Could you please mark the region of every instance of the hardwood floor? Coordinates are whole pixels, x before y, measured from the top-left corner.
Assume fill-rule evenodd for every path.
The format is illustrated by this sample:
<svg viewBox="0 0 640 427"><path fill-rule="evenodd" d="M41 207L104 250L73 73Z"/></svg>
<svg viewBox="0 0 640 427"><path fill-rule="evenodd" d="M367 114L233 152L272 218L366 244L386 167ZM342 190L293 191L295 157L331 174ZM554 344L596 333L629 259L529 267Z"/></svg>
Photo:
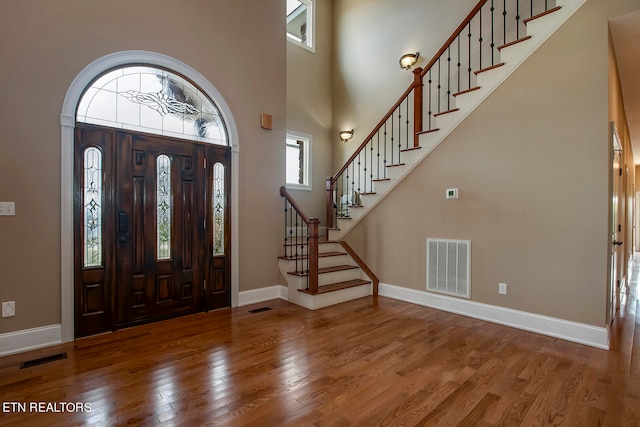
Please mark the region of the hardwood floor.
<svg viewBox="0 0 640 427"><path fill-rule="evenodd" d="M614 327L614 349L606 351L380 297L365 298L313 312L280 300L246 307L199 314L78 340L72 343L0 358L0 425L22 426L127 425L338 426L411 425L512 426L530 425L579 426L634 426L640 423L640 333L638 311L638 262ZM65 351L69 357L20 370L20 362ZM251 314L248 309L266 306L273 309Z"/></svg>

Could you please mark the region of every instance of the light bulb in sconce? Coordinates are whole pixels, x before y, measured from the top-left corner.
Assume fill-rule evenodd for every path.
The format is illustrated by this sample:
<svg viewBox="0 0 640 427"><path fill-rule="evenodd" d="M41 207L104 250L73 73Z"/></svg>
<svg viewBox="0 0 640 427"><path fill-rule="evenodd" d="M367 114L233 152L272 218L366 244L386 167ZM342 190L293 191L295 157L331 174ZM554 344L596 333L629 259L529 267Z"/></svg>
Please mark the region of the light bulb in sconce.
<svg viewBox="0 0 640 427"><path fill-rule="evenodd" d="M417 53L412 53L406 54L401 57L399 61L400 67L407 70L411 69L412 66L415 65L420 55L419 52L415 52Z"/></svg>
<svg viewBox="0 0 640 427"><path fill-rule="evenodd" d="M353 137L354 131L353 129L349 131L341 131L339 134L341 141L346 143L348 141Z"/></svg>

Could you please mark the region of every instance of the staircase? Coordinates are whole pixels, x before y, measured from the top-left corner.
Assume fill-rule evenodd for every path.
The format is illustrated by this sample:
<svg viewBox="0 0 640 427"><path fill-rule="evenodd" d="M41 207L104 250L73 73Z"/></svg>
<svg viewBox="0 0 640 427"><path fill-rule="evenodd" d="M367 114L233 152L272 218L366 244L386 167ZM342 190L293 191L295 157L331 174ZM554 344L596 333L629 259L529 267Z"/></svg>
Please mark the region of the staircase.
<svg viewBox="0 0 640 427"><path fill-rule="evenodd" d="M370 295L377 295L378 279L350 247L346 242L329 241L319 236L319 219L307 217L285 189L281 186L280 193L284 200L285 233L284 240L284 255L279 257L279 267L288 284L288 301L312 310Z"/></svg>
<svg viewBox="0 0 640 427"><path fill-rule="evenodd" d="M280 258L280 270L287 280L289 288L289 301L310 309L315 309L369 295L377 295L378 279L342 238L363 218L505 80L584 4L586 0L481 0L424 68L415 68L412 83L336 174L327 179L326 239L322 240L318 234L319 219L306 217L283 187L279 193L285 198L285 255Z"/></svg>
<svg viewBox="0 0 640 427"><path fill-rule="evenodd" d="M327 223L328 239L339 241L351 229L436 147L511 74L587 0L557 0L554 7L549 0L521 1L517 0L499 1L481 0L424 69L414 69L414 81L338 172L327 180ZM495 23L497 27L486 24Z"/></svg>

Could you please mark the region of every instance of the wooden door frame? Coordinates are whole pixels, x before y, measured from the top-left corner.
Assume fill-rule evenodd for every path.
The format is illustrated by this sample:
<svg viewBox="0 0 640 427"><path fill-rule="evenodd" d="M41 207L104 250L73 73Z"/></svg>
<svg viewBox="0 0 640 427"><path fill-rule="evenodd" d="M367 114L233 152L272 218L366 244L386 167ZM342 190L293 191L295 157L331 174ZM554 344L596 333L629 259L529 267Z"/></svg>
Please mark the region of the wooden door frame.
<svg viewBox="0 0 640 427"><path fill-rule="evenodd" d="M188 65L171 57L155 52L133 50L113 53L97 59L82 70L75 78L68 89L64 99L61 116L61 256L61 311L60 342L69 342L75 340L74 321L74 232L73 215L74 209L73 184L75 116L78 103L84 90L96 77L113 68L131 64L147 64L166 68L184 76L193 82L216 103L227 127L231 156L231 306L238 307L239 238L239 203L239 142L237 127L229 106L214 85L200 73Z"/></svg>

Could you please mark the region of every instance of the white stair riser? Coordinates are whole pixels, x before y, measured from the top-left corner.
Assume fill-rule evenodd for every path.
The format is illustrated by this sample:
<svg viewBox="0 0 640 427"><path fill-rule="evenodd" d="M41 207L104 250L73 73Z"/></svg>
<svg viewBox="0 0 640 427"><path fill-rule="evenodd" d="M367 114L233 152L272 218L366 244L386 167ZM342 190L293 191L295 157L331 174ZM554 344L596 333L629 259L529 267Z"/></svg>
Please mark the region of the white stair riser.
<svg viewBox="0 0 640 427"><path fill-rule="evenodd" d="M290 289L289 296L289 301L293 303L304 307L311 310L314 310L337 304L351 300L372 295L372 285L365 285L322 294L315 295L311 295L296 291L292 292Z"/></svg>
<svg viewBox="0 0 640 427"><path fill-rule="evenodd" d="M337 256L323 257L319 257L318 264L319 268L329 267L339 265L344 265L349 263L350 257L346 253L343 255Z"/></svg>
<svg viewBox="0 0 640 427"><path fill-rule="evenodd" d="M318 278L319 286L356 279L360 279L360 268L338 271L327 273L320 274Z"/></svg>

